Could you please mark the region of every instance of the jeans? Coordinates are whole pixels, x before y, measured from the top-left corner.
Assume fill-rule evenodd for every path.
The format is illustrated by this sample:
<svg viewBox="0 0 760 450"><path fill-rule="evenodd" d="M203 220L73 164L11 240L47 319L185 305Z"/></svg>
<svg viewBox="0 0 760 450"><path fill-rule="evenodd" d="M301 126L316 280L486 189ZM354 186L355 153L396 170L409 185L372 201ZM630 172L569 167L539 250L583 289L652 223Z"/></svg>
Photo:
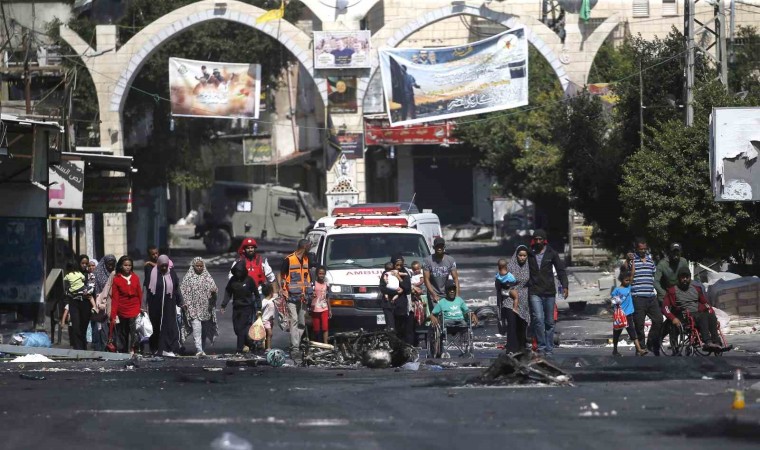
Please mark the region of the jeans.
<svg viewBox="0 0 760 450"><path fill-rule="evenodd" d="M305 327L305 313L303 307L303 303L299 300L296 302L287 301L288 315L288 319L291 341L291 351L296 351L300 348L300 343Z"/></svg>
<svg viewBox="0 0 760 450"><path fill-rule="evenodd" d="M647 297L637 296L633 296L635 331L642 348L651 348L654 355L659 356L660 352L660 330L662 329L663 317L661 309L658 300L656 296ZM646 316L649 316L651 320L651 326L648 337L645 338L644 328Z"/></svg>
<svg viewBox="0 0 760 450"><path fill-rule="evenodd" d="M556 300L556 295L553 294L548 296L530 295L530 299L529 303L532 323L532 328L538 344L538 351L549 355L553 353L555 324L554 317L554 312Z"/></svg>

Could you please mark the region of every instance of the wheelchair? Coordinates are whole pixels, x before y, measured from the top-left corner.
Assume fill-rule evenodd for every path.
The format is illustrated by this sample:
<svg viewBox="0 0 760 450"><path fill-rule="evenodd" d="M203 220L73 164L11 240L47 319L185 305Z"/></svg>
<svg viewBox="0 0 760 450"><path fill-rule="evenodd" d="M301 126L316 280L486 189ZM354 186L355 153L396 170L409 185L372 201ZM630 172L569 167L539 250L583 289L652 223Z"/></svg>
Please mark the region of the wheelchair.
<svg viewBox="0 0 760 450"><path fill-rule="evenodd" d="M662 338L661 348L662 354L668 354L672 356L707 356L711 354L715 356L722 356L726 349L730 349L720 327L720 322L717 323L718 334L721 342L717 343L721 346L721 350L708 350L703 348L704 346L699 330L693 317L688 311L684 310L676 313L681 323L677 328L672 323L672 322L666 319L663 323L660 336L663 338L669 335L669 342L666 346Z"/></svg>
<svg viewBox="0 0 760 450"><path fill-rule="evenodd" d="M428 335L428 348L431 356L435 358L451 358L451 351L460 351L459 357L463 357L474 358L474 343L472 328L472 320L470 316L465 319L466 326L462 326L458 324L447 324L443 314L439 314L437 325L431 325Z"/></svg>

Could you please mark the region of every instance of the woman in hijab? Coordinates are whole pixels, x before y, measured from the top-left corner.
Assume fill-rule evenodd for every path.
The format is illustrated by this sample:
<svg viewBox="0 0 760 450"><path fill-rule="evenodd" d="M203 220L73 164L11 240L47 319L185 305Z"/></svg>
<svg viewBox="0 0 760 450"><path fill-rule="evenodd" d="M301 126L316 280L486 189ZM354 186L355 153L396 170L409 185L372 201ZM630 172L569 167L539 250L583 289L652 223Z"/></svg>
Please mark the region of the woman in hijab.
<svg viewBox="0 0 760 450"><path fill-rule="evenodd" d="M391 329L395 329L398 337L405 342L411 345L414 343L413 320L409 320L409 306L411 289L411 274L404 265L404 258L400 255L394 255L390 261L394 266L394 269L400 274L399 287L397 290L387 288L387 282L385 278L381 276L379 288L382 294L386 295L389 300L397 296L392 304L383 305L386 321L386 326Z"/></svg>
<svg viewBox="0 0 760 450"><path fill-rule="evenodd" d="M109 331L107 319L110 312L108 308L111 291L111 285L117 261L114 255L110 254L104 256L97 265L94 272L95 279L94 284L94 293L96 300L97 311L92 317L91 323L92 339L92 346L94 351L105 351Z"/></svg>
<svg viewBox="0 0 760 450"><path fill-rule="evenodd" d="M202 357L206 355L203 349L206 339L210 340L213 346L214 339L218 334L215 309L217 290L217 286L206 268L202 258L197 257L192 260L190 268L182 281L180 289L184 301L185 309L191 324L197 357Z"/></svg>
<svg viewBox="0 0 760 450"><path fill-rule="evenodd" d="M513 285L509 298L503 303L506 309L508 322L507 329L507 352L517 352L525 350L527 341L527 329L530 318L528 290L528 284L530 277L529 266L527 262L528 256L528 248L523 245L519 245L516 249L507 266L508 272L512 274L516 280L516 284Z"/></svg>
<svg viewBox="0 0 760 450"><path fill-rule="evenodd" d="M160 255L155 268L151 271L148 289L148 311L153 329L153 333L150 338L150 347L152 352L160 356L175 357L180 348L180 332L177 320L177 307L183 305L183 299L178 278L174 270L172 261L165 255Z"/></svg>

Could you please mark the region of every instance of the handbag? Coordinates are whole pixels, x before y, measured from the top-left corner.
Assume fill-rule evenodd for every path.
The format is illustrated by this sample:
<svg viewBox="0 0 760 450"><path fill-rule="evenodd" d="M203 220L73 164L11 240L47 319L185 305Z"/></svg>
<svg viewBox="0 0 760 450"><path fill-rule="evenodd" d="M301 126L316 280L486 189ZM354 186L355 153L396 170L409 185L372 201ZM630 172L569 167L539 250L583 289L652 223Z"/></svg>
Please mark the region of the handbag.
<svg viewBox="0 0 760 450"><path fill-rule="evenodd" d="M109 352L116 353L117 349L113 339L115 321L111 320L110 322L109 329L109 335L108 340L106 346L106 351Z"/></svg>
<svg viewBox="0 0 760 450"><path fill-rule="evenodd" d="M266 337L266 331L260 313L257 319L252 325L249 330L248 335L249 339L255 342L263 341Z"/></svg>
<svg viewBox="0 0 760 450"><path fill-rule="evenodd" d="M614 311L613 318L613 329L617 330L627 328L628 324L627 318L620 306L616 306Z"/></svg>

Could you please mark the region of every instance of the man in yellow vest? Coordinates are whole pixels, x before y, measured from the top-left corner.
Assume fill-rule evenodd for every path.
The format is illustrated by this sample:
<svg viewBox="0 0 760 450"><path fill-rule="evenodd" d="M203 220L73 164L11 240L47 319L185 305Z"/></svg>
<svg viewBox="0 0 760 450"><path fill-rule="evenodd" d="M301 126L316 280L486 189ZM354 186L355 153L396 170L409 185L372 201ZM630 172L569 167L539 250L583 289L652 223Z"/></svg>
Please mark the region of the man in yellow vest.
<svg viewBox="0 0 760 450"><path fill-rule="evenodd" d="M281 292L287 303L288 313L288 321L291 339L291 356L298 351L303 332L305 328L305 317L304 308L310 299L312 288L311 277L309 271L309 261L307 253L310 246L310 241L303 239L298 242L297 250L284 259L280 272Z"/></svg>

